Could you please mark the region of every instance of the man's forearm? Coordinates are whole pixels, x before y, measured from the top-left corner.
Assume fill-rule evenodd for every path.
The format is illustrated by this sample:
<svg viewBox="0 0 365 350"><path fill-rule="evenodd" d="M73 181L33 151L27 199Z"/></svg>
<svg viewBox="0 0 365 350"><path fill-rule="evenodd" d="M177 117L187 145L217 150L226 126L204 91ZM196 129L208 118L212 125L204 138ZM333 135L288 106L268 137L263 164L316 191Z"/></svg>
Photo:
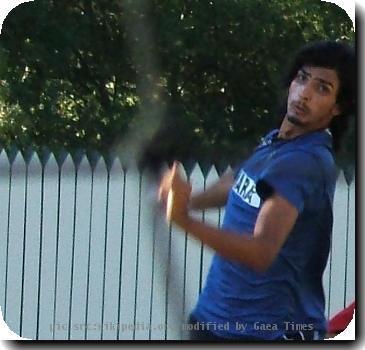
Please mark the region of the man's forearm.
<svg viewBox="0 0 365 350"><path fill-rule="evenodd" d="M190 202L190 209L197 210L202 210L212 208L216 208L224 206L226 204L229 192L232 186L234 178L232 172L226 172L218 181L203 192L201 192L192 196Z"/></svg>
<svg viewBox="0 0 365 350"><path fill-rule="evenodd" d="M228 194L223 192L219 189L213 188L209 188L211 189L193 195L190 201L190 209L197 210L201 210L213 208L217 208L221 207L225 205L227 200Z"/></svg>
<svg viewBox="0 0 365 350"><path fill-rule="evenodd" d="M256 237L225 231L212 226L189 217L185 222L179 224L182 228L213 249L220 255L228 259L242 263L259 272L263 272L271 265L273 258L272 248L270 243Z"/></svg>

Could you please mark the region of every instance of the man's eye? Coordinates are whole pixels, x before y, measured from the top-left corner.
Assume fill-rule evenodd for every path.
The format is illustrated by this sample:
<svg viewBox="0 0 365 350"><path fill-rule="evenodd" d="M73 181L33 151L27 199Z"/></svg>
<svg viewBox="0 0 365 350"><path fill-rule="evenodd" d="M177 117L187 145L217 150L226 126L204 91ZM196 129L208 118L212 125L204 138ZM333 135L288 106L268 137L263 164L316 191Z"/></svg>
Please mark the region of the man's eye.
<svg viewBox="0 0 365 350"><path fill-rule="evenodd" d="M321 84L318 86L318 90L323 93L327 93L329 90L327 86L323 84Z"/></svg>

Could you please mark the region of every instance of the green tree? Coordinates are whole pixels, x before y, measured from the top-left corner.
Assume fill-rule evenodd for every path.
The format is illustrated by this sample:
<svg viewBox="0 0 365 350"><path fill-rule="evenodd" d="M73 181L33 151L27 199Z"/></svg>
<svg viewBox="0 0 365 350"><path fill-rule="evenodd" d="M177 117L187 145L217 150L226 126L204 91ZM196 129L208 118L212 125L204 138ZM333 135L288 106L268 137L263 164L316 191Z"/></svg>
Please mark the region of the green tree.
<svg viewBox="0 0 365 350"><path fill-rule="evenodd" d="M19 6L9 15L4 23L0 43L1 116L0 125L0 140L5 146L14 143L22 149L30 145L41 147L45 145L56 150L62 147L72 150L79 148L91 148L103 152L113 149L128 150L128 145L145 150L143 159L155 160L178 158L184 160L191 158L212 161L232 162L246 155L264 133L281 119L278 106L284 94L280 87L281 78L293 53L306 42L323 39L354 41L354 31L350 20L344 11L335 5L317 0L268 1L258 0L205 1L193 0L108 1L72 0L66 2L37 0Z"/></svg>

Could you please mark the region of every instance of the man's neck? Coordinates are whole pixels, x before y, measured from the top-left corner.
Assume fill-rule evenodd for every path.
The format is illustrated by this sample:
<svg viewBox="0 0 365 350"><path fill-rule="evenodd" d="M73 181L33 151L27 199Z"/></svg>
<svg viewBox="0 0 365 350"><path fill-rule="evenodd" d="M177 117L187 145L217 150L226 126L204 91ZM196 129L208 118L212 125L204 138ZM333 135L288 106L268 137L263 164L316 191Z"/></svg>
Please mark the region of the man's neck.
<svg viewBox="0 0 365 350"><path fill-rule="evenodd" d="M291 122L285 117L280 127L278 134L278 138L286 140L289 140L295 138L299 136L313 132L318 130L309 130L304 127L297 125L296 125ZM324 127L323 130L325 129Z"/></svg>
<svg viewBox="0 0 365 350"><path fill-rule="evenodd" d="M307 132L300 127L295 125L287 120L285 117L280 127L278 135L278 138L287 140L292 139L301 135Z"/></svg>

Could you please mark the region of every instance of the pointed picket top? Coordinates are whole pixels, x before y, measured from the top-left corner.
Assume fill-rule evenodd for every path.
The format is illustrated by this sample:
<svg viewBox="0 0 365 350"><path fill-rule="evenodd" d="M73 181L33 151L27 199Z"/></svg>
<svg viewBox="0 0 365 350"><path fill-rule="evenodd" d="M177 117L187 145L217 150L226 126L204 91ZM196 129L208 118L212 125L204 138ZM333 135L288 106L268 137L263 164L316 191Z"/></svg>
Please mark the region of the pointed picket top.
<svg viewBox="0 0 365 350"><path fill-rule="evenodd" d="M134 158L130 157L125 154L125 152L113 152L113 158L114 156L118 158L121 164L122 168L126 173L129 171L138 171L138 167L137 160Z"/></svg>
<svg viewBox="0 0 365 350"><path fill-rule="evenodd" d="M205 180L206 186L208 186L212 184L218 180L219 178L220 177L216 168L214 165L212 165L209 170L206 176L206 182Z"/></svg>
<svg viewBox="0 0 365 350"><path fill-rule="evenodd" d="M77 171L79 173L88 173L92 171L89 161L86 155L84 154L83 156L79 158L78 162Z"/></svg>
<svg viewBox="0 0 365 350"><path fill-rule="evenodd" d="M138 171L138 167L137 160L134 155L130 154L128 154L128 152L124 150L122 151L121 152L120 150L114 153L118 155L118 156L122 165L122 167L127 173L129 170L134 171Z"/></svg>
<svg viewBox="0 0 365 350"><path fill-rule="evenodd" d="M355 190L356 186L356 175L354 175L354 177L350 184L349 183L350 192L352 189L352 191L356 191ZM354 196L355 194L355 192L354 192Z"/></svg>
<svg viewBox="0 0 365 350"><path fill-rule="evenodd" d="M21 174L25 172L26 164L24 159L23 156L20 151L17 151L17 152L14 159L13 159L11 167L12 167L12 174Z"/></svg>
<svg viewBox="0 0 365 350"><path fill-rule="evenodd" d="M101 155L95 164L93 168L94 174L98 175L96 176L101 176L105 177L108 171L107 168L106 163L103 157Z"/></svg>
<svg viewBox="0 0 365 350"><path fill-rule="evenodd" d="M105 158L106 165L109 172L115 174L122 174L124 171L122 167L122 165L118 156L111 156Z"/></svg>
<svg viewBox="0 0 365 350"><path fill-rule="evenodd" d="M347 182L343 171L341 170L338 174L336 185L335 195L345 187L342 187L347 185Z"/></svg>
<svg viewBox="0 0 365 350"><path fill-rule="evenodd" d="M345 176L343 172L344 171L340 171L338 176L337 178L335 191L333 200L334 202L333 206L334 208L333 209L335 213L335 220L338 220L338 218L343 216L343 218L339 221L344 220L345 220L343 215L346 215L342 209L342 206L347 196L347 184Z"/></svg>
<svg viewBox="0 0 365 350"><path fill-rule="evenodd" d="M4 149L3 149L0 154L0 177L3 177L3 180L8 181L9 181L10 168L10 164L8 156Z"/></svg>
<svg viewBox="0 0 365 350"><path fill-rule="evenodd" d="M204 175L201 168L199 163L197 162L195 162L195 163L191 165L190 170L190 174L191 176L195 175L195 177L197 173L202 176L204 177ZM188 173L188 170L187 171Z"/></svg>
<svg viewBox="0 0 365 350"><path fill-rule="evenodd" d="M2 149L0 155L0 169L7 168L9 167L9 163L10 163L8 155L4 149Z"/></svg>
<svg viewBox="0 0 365 350"><path fill-rule="evenodd" d="M42 171L42 164L37 153L35 152L34 151L31 155L29 152L27 156L29 156L27 163L28 167L28 176L41 175Z"/></svg>
<svg viewBox="0 0 365 350"><path fill-rule="evenodd" d="M233 172L234 168L232 167L230 166L232 165L228 165L225 169L221 170L223 171L218 173L220 173L220 176L224 174L229 171L232 172Z"/></svg>
<svg viewBox="0 0 365 350"><path fill-rule="evenodd" d="M353 166L348 166L343 169L343 170L346 181L348 186L352 185L351 184L354 180L355 174L355 170Z"/></svg>
<svg viewBox="0 0 365 350"><path fill-rule="evenodd" d="M200 191L204 189L205 178L203 173L198 163L196 163L192 169L189 180L190 180L191 183L193 188L193 192L198 191Z"/></svg>
<svg viewBox="0 0 365 350"><path fill-rule="evenodd" d="M127 163L125 160L126 159L120 158L121 163L122 167L127 174L130 173L140 173L138 166L138 165L135 159L129 159Z"/></svg>
<svg viewBox="0 0 365 350"><path fill-rule="evenodd" d="M75 168L76 168L73 160L71 155L70 154L66 154L66 156L62 161L61 165L59 165L62 173L67 173L67 174L72 172L73 173L75 172Z"/></svg>
<svg viewBox="0 0 365 350"><path fill-rule="evenodd" d="M53 153L49 153L47 157L46 163L44 165L44 173L51 177L52 176L58 176L59 170L58 162L57 161L54 154Z"/></svg>

